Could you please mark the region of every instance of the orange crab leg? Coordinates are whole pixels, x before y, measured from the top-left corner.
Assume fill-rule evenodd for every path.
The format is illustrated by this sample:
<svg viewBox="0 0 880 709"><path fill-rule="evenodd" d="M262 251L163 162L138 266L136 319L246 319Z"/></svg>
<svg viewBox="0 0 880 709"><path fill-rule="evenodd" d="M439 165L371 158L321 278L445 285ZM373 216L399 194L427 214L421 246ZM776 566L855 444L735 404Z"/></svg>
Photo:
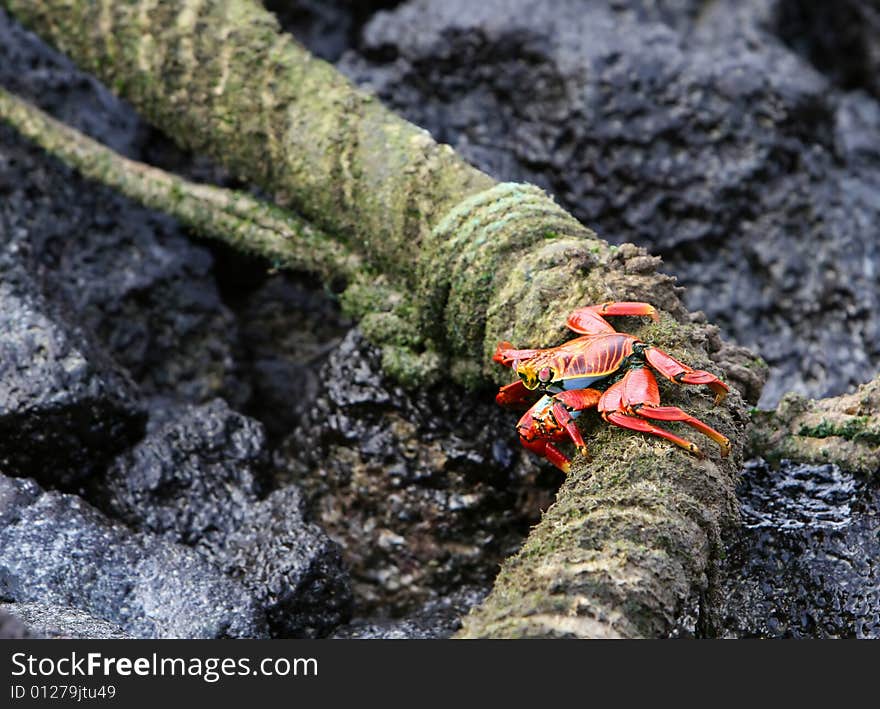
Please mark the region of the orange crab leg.
<svg viewBox="0 0 880 709"><path fill-rule="evenodd" d="M631 407L638 416L654 420L669 421L679 421L694 428L713 440L718 444L721 450L721 455L725 457L729 454L731 447L730 440L697 418L689 415L677 407L668 406L662 407L647 403L640 406Z"/></svg>
<svg viewBox="0 0 880 709"><path fill-rule="evenodd" d="M495 399L496 403L503 406L514 408L526 407L531 406L535 392L526 388L521 380L518 380L509 384L502 386L497 393Z"/></svg>
<svg viewBox="0 0 880 709"><path fill-rule="evenodd" d="M662 437L698 456L703 455L695 444L647 421L626 413L626 410L639 400L652 399L660 400L655 377L643 368L629 371L620 381L614 384L602 395L598 407L603 419L620 427Z"/></svg>
<svg viewBox="0 0 880 709"><path fill-rule="evenodd" d="M517 431L522 445L527 449L544 457L550 462L564 472L568 473L570 466L570 460L552 443L565 439L566 431L558 425L550 410L553 404L551 397L544 395L522 416L517 424Z"/></svg>
<svg viewBox="0 0 880 709"><path fill-rule="evenodd" d="M648 368L631 369L619 383L620 397L615 401L617 410L628 415L635 415L643 418L662 421L678 421L690 426L715 441L721 449L722 456L728 455L731 447L729 439L700 420L673 406L661 406L659 391L655 377Z"/></svg>
<svg viewBox="0 0 880 709"><path fill-rule="evenodd" d="M660 406L660 399L656 379L647 368L631 369L621 380L610 387L603 395L599 403L599 409L605 419L620 426L663 437L700 456L700 451L694 444L644 420L644 418L663 421L678 421L691 426L716 442L720 447L722 456L728 455L730 448L730 440L698 419L673 406Z"/></svg>
<svg viewBox="0 0 880 709"><path fill-rule="evenodd" d="M687 450L698 457L704 456L695 444L664 429L653 425L642 419L618 412L603 413L603 418L609 422L620 427L654 435L666 439Z"/></svg>
<svg viewBox="0 0 880 709"><path fill-rule="evenodd" d="M567 474L570 470L570 460L551 442L545 439L541 438L530 440L520 436L521 444L530 451L542 456L563 472Z"/></svg>
<svg viewBox="0 0 880 709"><path fill-rule="evenodd" d="M566 436L572 440L582 455L589 458L587 447L574 421L583 410L596 406L602 395L600 391L593 389L582 389L562 392L552 396L545 395L530 408L521 418L517 425L517 429L522 445L528 449L541 455L566 473L569 469L570 461L553 443L564 440Z"/></svg>
<svg viewBox="0 0 880 709"><path fill-rule="evenodd" d="M498 344L495 354L493 356L493 361L507 367L513 367L516 362L522 360L527 360L535 357L542 350L536 349L515 349L511 343L506 341Z"/></svg>
<svg viewBox="0 0 880 709"><path fill-rule="evenodd" d="M678 384L705 385L715 392L715 404L719 404L726 396L729 390L728 386L710 373L703 370L695 370L677 360L658 348L650 346L644 349L645 357L650 365L661 375Z"/></svg>
<svg viewBox="0 0 880 709"><path fill-rule="evenodd" d="M648 303L640 302L607 302L602 304L577 309L568 315L567 326L572 330L581 334L592 335L616 331L602 316L629 316L646 315L651 317L655 322L660 319L655 308Z"/></svg>
<svg viewBox="0 0 880 709"><path fill-rule="evenodd" d="M564 391L553 396L554 403L551 410L557 423L563 427L581 454L589 458L588 448L579 430L573 421L581 411L597 406L603 392L594 389L586 388L584 389Z"/></svg>

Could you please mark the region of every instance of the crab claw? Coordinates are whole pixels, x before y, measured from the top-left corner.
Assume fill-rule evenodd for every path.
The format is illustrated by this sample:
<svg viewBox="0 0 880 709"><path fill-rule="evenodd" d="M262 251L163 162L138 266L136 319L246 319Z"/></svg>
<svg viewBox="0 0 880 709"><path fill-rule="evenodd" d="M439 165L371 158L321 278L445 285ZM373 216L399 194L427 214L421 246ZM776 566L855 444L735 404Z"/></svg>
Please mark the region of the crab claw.
<svg viewBox="0 0 880 709"><path fill-rule="evenodd" d="M695 370L673 358L665 352L655 347L647 347L644 351L648 363L661 375L678 384L703 385L708 386L715 394L715 405L720 404L728 394L729 390L728 386L712 374L703 370Z"/></svg>
<svg viewBox="0 0 880 709"><path fill-rule="evenodd" d="M541 351L537 349L527 349L523 350L515 349L510 342L505 341L499 343L491 360L506 367L513 367L517 361L532 359Z"/></svg>
<svg viewBox="0 0 880 709"><path fill-rule="evenodd" d="M508 359L505 355L505 352L513 349L513 346L510 342L504 341L499 343L492 358L493 361L508 367L512 365L513 360Z"/></svg>
<svg viewBox="0 0 880 709"><path fill-rule="evenodd" d="M684 374L678 379L679 383L697 385L704 385L709 387L715 394L714 404L719 404L724 400L729 392L729 387L718 379L714 375L702 370L696 370L692 372Z"/></svg>
<svg viewBox="0 0 880 709"><path fill-rule="evenodd" d="M502 406L516 408L524 406L529 408L533 403L533 396L534 392L526 388L522 381L518 380L500 388L495 398L496 403Z"/></svg>

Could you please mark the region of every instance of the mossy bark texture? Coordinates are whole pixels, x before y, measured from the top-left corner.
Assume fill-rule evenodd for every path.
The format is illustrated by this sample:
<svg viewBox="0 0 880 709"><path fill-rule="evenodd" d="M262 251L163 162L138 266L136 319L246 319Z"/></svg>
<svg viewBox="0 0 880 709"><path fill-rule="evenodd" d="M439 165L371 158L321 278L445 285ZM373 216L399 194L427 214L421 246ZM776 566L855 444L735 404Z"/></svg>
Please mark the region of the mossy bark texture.
<svg viewBox="0 0 880 709"><path fill-rule="evenodd" d="M260 255L277 266L318 273L327 280L356 278L360 273L362 260L309 223L295 215L243 192L192 182L159 169L128 159L54 119L27 102L0 88L0 121L7 122L52 155L84 175L119 191L147 207L170 214L201 235L223 240L234 247Z"/></svg>
<svg viewBox="0 0 880 709"><path fill-rule="evenodd" d="M383 365L407 383L423 383L448 373L463 384L507 380L508 374L489 359L499 339L530 347L556 344L564 338L565 314L576 306L610 300L645 300L664 311L659 325L621 319L618 324L694 366L732 377L748 355L723 346L713 327L693 319L680 303L673 280L656 272L657 261L634 247L613 248L581 225L536 187L495 182L416 127L395 116L281 32L273 16L251 0L0 0L19 18L102 79L183 146L215 156L234 172L270 190L281 206L290 207L361 255L372 276L354 281L343 298L352 312L363 317L364 332L385 344ZM663 384L663 398L700 417L735 441L732 454L723 460L702 441L710 457L699 460L664 442L598 425L590 438L595 462L577 461L557 500L516 557L504 565L496 587L481 609L467 619L463 636L658 636L668 632L685 602L706 590L723 530L736 521L735 480L739 469L746 416L742 398L734 391L722 406L712 408L709 394Z"/></svg>
<svg viewBox="0 0 880 709"><path fill-rule="evenodd" d="M814 464L834 463L849 471L869 475L880 473L880 375L870 382L861 386L855 393L818 400L809 400L795 394L787 394L773 412L754 412L749 442L750 454L763 457L772 463L785 459Z"/></svg>

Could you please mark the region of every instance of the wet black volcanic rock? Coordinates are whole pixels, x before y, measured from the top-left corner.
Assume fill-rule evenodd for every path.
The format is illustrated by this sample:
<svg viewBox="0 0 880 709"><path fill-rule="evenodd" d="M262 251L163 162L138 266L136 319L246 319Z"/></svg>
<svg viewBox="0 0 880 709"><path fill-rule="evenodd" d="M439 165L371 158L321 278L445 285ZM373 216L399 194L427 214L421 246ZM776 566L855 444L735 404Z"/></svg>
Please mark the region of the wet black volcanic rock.
<svg viewBox="0 0 880 709"><path fill-rule="evenodd" d="M239 580L253 595L267 615L274 637L312 637L324 634L348 618L352 603L347 572L342 565L339 548L318 527L305 521L299 491L290 487L275 491L264 501L258 499L266 481L269 453L262 425L233 411L221 399L202 406L185 408L114 462L97 494L106 509L133 527L191 547L231 578Z"/></svg>
<svg viewBox="0 0 880 709"><path fill-rule="evenodd" d="M495 575L499 561L516 549L542 507L547 507L560 477L520 449L514 432L515 414L501 409L493 401L494 392L469 393L447 385L413 393L405 391L381 375L380 355L355 329L343 341L320 372L326 386L283 447L295 481L303 488L314 516L342 547L351 571L361 614L380 610L397 614L414 609L425 601L465 585L486 586Z"/></svg>
<svg viewBox="0 0 880 709"><path fill-rule="evenodd" d="M304 412L316 398L323 384L320 378L320 369L327 356L351 327L351 322L342 317L338 303L318 286L293 274L275 273L252 290L229 300L240 324L241 348L239 359L252 395L244 408L244 412L261 419L271 442L275 443L288 435Z"/></svg>
<svg viewBox="0 0 880 709"><path fill-rule="evenodd" d="M237 403L246 400L249 391L238 381L234 353L238 337L233 317L221 301L211 273L212 257L207 250L189 242L172 220L139 207L110 190L85 181L65 167L50 161L4 126L0 128L0 215L6 225L2 239L28 244L45 281L51 284L56 298L64 301L73 319L95 334L104 349L133 376L145 396L199 402L223 393ZM166 403L155 407L157 413L168 407Z"/></svg>
<svg viewBox="0 0 880 709"><path fill-rule="evenodd" d="M391 13L380 13L366 27L359 55L347 54L339 67L407 117L499 179L531 181L549 189L573 213L609 240L634 242L649 247L687 287L687 305L704 311L739 343L759 351L773 368L762 403L773 404L786 389L819 396L840 392L873 376L880 361L879 292L876 286L880 265L880 150L880 111L876 100L861 92L844 93L786 44L783 2L718 2L703 10L700 3L599 2L534 0L412 0Z"/></svg>
<svg viewBox="0 0 880 709"><path fill-rule="evenodd" d="M114 455L142 435L145 418L133 385L126 375L98 348L60 305L48 299L29 265L27 247L8 240L12 230L0 212L0 470L13 470L22 475L31 475L50 485L72 487L99 471Z"/></svg>
<svg viewBox="0 0 880 709"><path fill-rule="evenodd" d="M461 619L472 608L478 605L485 597L487 589L479 588L465 587L440 598L432 599L400 618L367 618L355 619L351 623L336 630L331 637L335 639L444 639L449 638L463 626Z"/></svg>
<svg viewBox="0 0 880 709"><path fill-rule="evenodd" d="M330 61L336 61L344 51L356 41L359 30L369 17L379 9L388 8L398 5L403 0L266 0L264 5L277 16L284 30L291 33L317 56Z"/></svg>
<svg viewBox="0 0 880 709"><path fill-rule="evenodd" d="M265 610L273 637L321 637L350 618L353 600L348 571L343 565L340 548L316 525L306 521L301 493L295 486L287 486L272 492L268 498L248 508L248 513L241 523L224 538L213 537L202 548L213 561L231 577L238 579L251 591Z"/></svg>
<svg viewBox="0 0 880 709"><path fill-rule="evenodd" d="M24 624L15 616L7 612L0 608L0 639L22 639L34 636L28 631Z"/></svg>
<svg viewBox="0 0 880 709"><path fill-rule="evenodd" d="M34 603L0 604L0 617L5 613L20 623L30 636L43 638L86 639L124 639L130 637L121 628L75 608ZM2 622L0 620L0 637L3 637Z"/></svg>
<svg viewBox="0 0 880 709"><path fill-rule="evenodd" d="M795 51L802 55L840 87L846 89L862 89L880 99L880 4L875 0L839 0L833 3L814 2L810 0L779 0L772 5L772 20L781 38Z"/></svg>
<svg viewBox="0 0 880 709"><path fill-rule="evenodd" d="M857 478L831 465L819 466L795 465L785 462L775 471L758 461L748 464L740 487L744 524L740 538L731 545L718 586L719 603L715 611L719 627L714 629L715 634L731 637L836 638L880 638L880 488L877 483Z"/></svg>
<svg viewBox="0 0 880 709"><path fill-rule="evenodd" d="M0 476L0 597L21 603L35 602L47 605L74 607L113 624L134 637L177 638L267 637L265 617L251 595L237 582L228 578L189 548L145 534L137 534L107 518L77 496L41 491L32 481Z"/></svg>
<svg viewBox="0 0 880 709"><path fill-rule="evenodd" d="M226 535L239 524L249 505L256 501L266 472L268 457L263 429L259 423L234 412L223 400L218 399L198 407L183 407L130 451L117 458L109 469L97 495L108 512L131 526L192 546L212 535Z"/></svg>
<svg viewBox="0 0 880 709"><path fill-rule="evenodd" d="M0 125L0 246L32 255L28 268L65 308L57 323L58 332L73 331L84 351L110 354L101 361L109 371L127 370L138 385L139 399L149 412L148 437L114 462L108 473L85 484L85 493L105 510L142 532L121 554L94 562L102 575L127 579L148 562L161 535L187 584L204 572L207 583L228 584L249 598L243 612L270 617L272 634L306 636L326 633L348 617L351 595L337 546L303 518L297 490L285 489L260 502L269 452L263 427L212 398L222 393L236 408L243 406L270 418L280 436L292 420L282 404L295 411L317 387L301 387L303 376L286 383L292 353L307 355L302 367L315 366L328 325L325 296L297 291L290 276L267 278L268 264L247 261L254 280L243 291L229 292L239 284L231 277L223 295L214 280L218 268L210 250L191 242L173 220L140 207L107 189L82 179L23 140L10 128ZM175 150L120 100L0 12L0 83L128 156L169 166L197 180L224 181L223 173ZM135 433L105 436L100 408L79 415L101 445L71 438L65 447L90 463L89 472L99 471L118 453L143 435L143 415L139 409ZM4 473L20 475L45 471L42 479L53 485L67 482L67 469L59 464L32 466L22 457L5 457ZM252 331L264 323L283 343L265 334L244 348L235 316L222 300L229 296ZM127 633L150 634L154 630L136 625L143 608L134 607L126 624L116 618L112 600L98 599L98 613L122 625ZM33 545L28 572L35 576L50 573L60 562ZM192 628L163 626L155 634L216 634L222 630L197 630L201 608L189 607ZM63 421L40 420L42 440L50 442L67 431ZM98 537L88 529L112 524L102 518L84 524L81 554ZM222 278L243 269L227 251L220 250ZM278 308L305 306L314 312L285 318ZM20 442L7 437L23 453L53 448ZM106 421L120 429L131 417L115 411ZM311 333L297 337L296 329L318 323ZM40 599L55 609L61 601L52 595ZM276 303L272 283L286 285ZM251 403L250 381L261 387ZM52 381L35 382L51 393ZM8 378L3 382L21 389L21 383ZM63 393L76 402L76 388ZM73 498L60 498L71 504L86 504ZM87 598L76 602L93 611ZM295 304L283 295L296 291ZM15 557L21 575L25 560ZM138 563L138 543L146 560ZM213 623L210 610L203 623ZM52 463L43 452L39 461Z"/></svg>
<svg viewBox="0 0 880 709"><path fill-rule="evenodd" d="M9 90L35 103L64 122L90 135L99 136L105 144L131 157L135 157L143 125L135 112L126 104L118 99L93 77L76 69L70 60L46 45L35 35L11 20L6 10L0 7L0 83ZM2 145L8 144L5 135Z"/></svg>

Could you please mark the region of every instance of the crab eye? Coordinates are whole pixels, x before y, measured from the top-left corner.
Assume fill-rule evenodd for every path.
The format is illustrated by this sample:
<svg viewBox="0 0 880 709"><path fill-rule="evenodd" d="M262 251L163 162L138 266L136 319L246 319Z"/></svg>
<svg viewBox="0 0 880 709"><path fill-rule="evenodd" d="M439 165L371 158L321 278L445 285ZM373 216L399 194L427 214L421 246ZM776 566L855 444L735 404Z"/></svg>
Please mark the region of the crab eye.
<svg viewBox="0 0 880 709"><path fill-rule="evenodd" d="M546 367L541 369L538 373L538 378L540 382L544 383L548 382L552 380L554 374L552 369Z"/></svg>

